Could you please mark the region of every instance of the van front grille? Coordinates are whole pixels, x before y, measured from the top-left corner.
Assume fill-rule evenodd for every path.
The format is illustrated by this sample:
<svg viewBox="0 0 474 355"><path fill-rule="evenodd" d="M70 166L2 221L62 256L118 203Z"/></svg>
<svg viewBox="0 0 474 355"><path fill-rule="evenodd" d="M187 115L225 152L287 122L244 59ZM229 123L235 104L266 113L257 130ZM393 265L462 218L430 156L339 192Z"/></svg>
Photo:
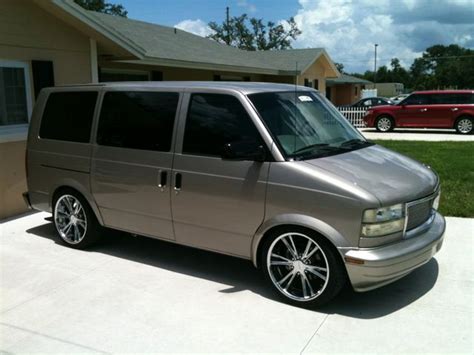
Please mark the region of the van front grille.
<svg viewBox="0 0 474 355"><path fill-rule="evenodd" d="M419 202L415 201L409 204L407 208L407 221L406 232L417 227L427 221L430 217L433 204L435 197L429 199L423 199Z"/></svg>

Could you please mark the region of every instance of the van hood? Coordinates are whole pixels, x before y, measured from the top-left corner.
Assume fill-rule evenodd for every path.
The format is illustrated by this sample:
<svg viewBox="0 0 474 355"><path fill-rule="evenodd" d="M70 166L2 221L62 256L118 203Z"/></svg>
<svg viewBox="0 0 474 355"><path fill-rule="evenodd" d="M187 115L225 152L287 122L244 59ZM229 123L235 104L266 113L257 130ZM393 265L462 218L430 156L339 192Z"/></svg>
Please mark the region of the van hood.
<svg viewBox="0 0 474 355"><path fill-rule="evenodd" d="M438 184L438 177L430 168L412 159L378 145L374 145L360 149L337 155L303 161L308 164L336 175L363 189L377 198L382 205L387 205L415 200L426 196L434 192Z"/></svg>

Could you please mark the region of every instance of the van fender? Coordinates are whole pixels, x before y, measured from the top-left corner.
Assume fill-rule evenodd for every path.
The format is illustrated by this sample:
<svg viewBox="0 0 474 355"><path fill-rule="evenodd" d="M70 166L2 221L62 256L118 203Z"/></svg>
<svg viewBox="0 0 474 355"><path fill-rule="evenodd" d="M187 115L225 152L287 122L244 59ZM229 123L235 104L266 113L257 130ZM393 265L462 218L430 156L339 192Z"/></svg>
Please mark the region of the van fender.
<svg viewBox="0 0 474 355"><path fill-rule="evenodd" d="M104 226L103 220L97 205L89 189L85 188L83 184L80 183L74 179L68 178L64 178L55 183L52 189L52 193L50 197L50 201L51 211L54 209L53 202L54 195L58 189L63 188L71 188L78 191L86 200L93 211L100 225Z"/></svg>
<svg viewBox="0 0 474 355"><path fill-rule="evenodd" d="M316 218L310 216L298 214L281 214L270 218L272 219L267 220L259 227L252 240L251 249L251 259L255 267L258 267L258 248L266 233L272 228L282 226L293 225L303 227L310 229L326 238L330 242L337 248L348 248L352 246L337 230L325 222Z"/></svg>

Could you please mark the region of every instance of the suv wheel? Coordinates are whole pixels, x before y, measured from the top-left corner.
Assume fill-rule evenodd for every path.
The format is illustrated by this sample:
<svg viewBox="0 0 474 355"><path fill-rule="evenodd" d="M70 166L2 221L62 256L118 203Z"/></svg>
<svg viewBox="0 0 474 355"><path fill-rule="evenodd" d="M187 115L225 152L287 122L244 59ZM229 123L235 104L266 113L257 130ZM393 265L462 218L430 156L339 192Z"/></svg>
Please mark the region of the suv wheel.
<svg viewBox="0 0 474 355"><path fill-rule="evenodd" d="M333 247L325 240L316 234L310 233L306 230L292 228L290 229L280 230L265 241L262 249L261 262L262 270L266 279L271 285L275 292L287 302L297 305L307 307L321 306L332 299L340 292L346 281L346 274L342 262Z"/></svg>
<svg viewBox="0 0 474 355"><path fill-rule="evenodd" d="M462 134L469 134L473 133L473 119L469 117L462 117L457 120L455 127L457 133Z"/></svg>
<svg viewBox="0 0 474 355"><path fill-rule="evenodd" d="M54 202L53 217L54 224L61 239L65 244L73 248L80 249L86 248L97 241L100 237L101 227L91 209L85 199L76 192L68 189L63 191L57 195Z"/></svg>
<svg viewBox="0 0 474 355"><path fill-rule="evenodd" d="M377 118L375 126L376 126L377 131L384 132L388 132L394 129L394 124L392 118L387 116L382 116L378 118Z"/></svg>

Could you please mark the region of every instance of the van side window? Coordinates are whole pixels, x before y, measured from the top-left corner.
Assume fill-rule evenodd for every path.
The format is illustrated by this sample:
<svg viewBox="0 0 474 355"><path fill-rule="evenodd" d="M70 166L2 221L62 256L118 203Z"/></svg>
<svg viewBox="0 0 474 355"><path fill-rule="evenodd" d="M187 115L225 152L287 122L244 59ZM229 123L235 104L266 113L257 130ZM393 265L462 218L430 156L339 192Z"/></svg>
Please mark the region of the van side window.
<svg viewBox="0 0 474 355"><path fill-rule="evenodd" d="M83 143L89 142L94 112L98 93L94 91L74 91L69 92L53 92L48 97L41 121L40 131L39 138Z"/></svg>
<svg viewBox="0 0 474 355"><path fill-rule="evenodd" d="M430 104L430 95L422 94L412 94L403 101L403 104L406 105L423 105Z"/></svg>
<svg viewBox="0 0 474 355"><path fill-rule="evenodd" d="M220 94L192 94L186 122L183 146L183 153L188 154L210 156L221 156L223 148L226 143L241 141L260 141L260 136L256 128L242 105L237 98L230 95Z"/></svg>
<svg viewBox="0 0 474 355"><path fill-rule="evenodd" d="M166 152L170 151L174 124L179 98L179 93L161 92L129 92L118 91L114 92L107 92L104 97L98 125L97 144L108 146L134 149Z"/></svg>

